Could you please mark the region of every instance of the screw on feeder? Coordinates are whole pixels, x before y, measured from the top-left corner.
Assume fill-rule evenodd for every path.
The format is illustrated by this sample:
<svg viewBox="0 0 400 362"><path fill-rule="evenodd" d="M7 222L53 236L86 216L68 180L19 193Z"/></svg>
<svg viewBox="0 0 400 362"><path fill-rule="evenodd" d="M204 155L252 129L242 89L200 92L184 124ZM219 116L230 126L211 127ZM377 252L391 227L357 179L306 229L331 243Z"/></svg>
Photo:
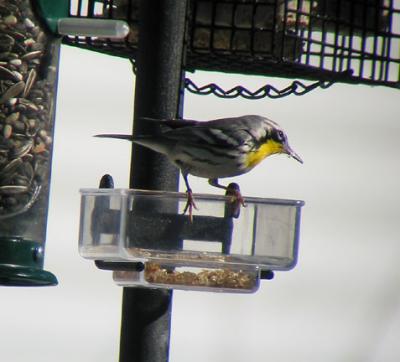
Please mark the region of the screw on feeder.
<svg viewBox="0 0 400 362"><path fill-rule="evenodd" d="M57 82L58 56L61 39L55 39L46 33L41 19L37 16L35 9L36 3L28 0L1 1L1 43L2 63L0 69L0 128L2 132L0 158L0 243L1 252L0 271L1 282L6 285L54 285L58 282L54 275L43 270L44 246L46 240L47 218L49 199L50 172L53 146L53 129L55 118L55 99Z"/></svg>

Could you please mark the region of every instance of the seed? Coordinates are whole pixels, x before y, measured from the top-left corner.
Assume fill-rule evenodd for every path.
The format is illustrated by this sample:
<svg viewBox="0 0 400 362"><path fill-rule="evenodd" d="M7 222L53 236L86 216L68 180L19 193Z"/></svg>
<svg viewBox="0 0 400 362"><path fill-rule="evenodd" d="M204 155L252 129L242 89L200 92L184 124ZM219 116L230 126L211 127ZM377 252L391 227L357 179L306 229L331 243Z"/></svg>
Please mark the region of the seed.
<svg viewBox="0 0 400 362"><path fill-rule="evenodd" d="M37 26L35 26L31 29L30 30L31 34L36 38L40 31L40 28Z"/></svg>
<svg viewBox="0 0 400 362"><path fill-rule="evenodd" d="M41 43L45 43L46 41L46 36L44 32L40 31L37 37L37 41Z"/></svg>
<svg viewBox="0 0 400 362"><path fill-rule="evenodd" d="M3 18L3 22L7 25L16 25L18 20L17 19L14 15L10 15Z"/></svg>
<svg viewBox="0 0 400 362"><path fill-rule="evenodd" d="M14 197L8 197L4 199L4 203L7 207L8 208L15 206L19 203L18 202Z"/></svg>
<svg viewBox="0 0 400 362"><path fill-rule="evenodd" d="M3 166L8 160L8 158L4 155L0 154L0 166Z"/></svg>
<svg viewBox="0 0 400 362"><path fill-rule="evenodd" d="M35 25L29 18L25 18L24 23L24 24L27 29L32 29Z"/></svg>
<svg viewBox="0 0 400 362"><path fill-rule="evenodd" d="M0 104L2 104L11 99L17 96L24 90L25 86L25 82L21 81L18 81L20 82L16 83L7 89L7 90L0 98Z"/></svg>
<svg viewBox="0 0 400 362"><path fill-rule="evenodd" d="M22 62L22 63L19 69L20 71L20 73L25 74L28 72L28 66L27 62Z"/></svg>
<svg viewBox="0 0 400 362"><path fill-rule="evenodd" d="M18 120L20 116L20 113L19 112L15 112L13 113L12 113L8 116L6 117L5 122L8 123L12 123Z"/></svg>
<svg viewBox="0 0 400 362"><path fill-rule="evenodd" d="M20 121L16 121L13 125L13 127L16 132L21 132L22 134L25 130L25 125L24 123Z"/></svg>
<svg viewBox="0 0 400 362"><path fill-rule="evenodd" d="M32 139L28 139L28 140L17 147L15 148L11 154L12 157L15 158L21 158L27 155L30 150L31 150L33 145L33 141Z"/></svg>
<svg viewBox="0 0 400 362"><path fill-rule="evenodd" d="M42 55L42 51L34 51L27 53L22 56L21 59L22 60L28 61L33 60L38 58Z"/></svg>
<svg viewBox="0 0 400 362"><path fill-rule="evenodd" d="M19 175L14 178L15 185L24 186L29 186L29 184L30 180L25 176Z"/></svg>
<svg viewBox="0 0 400 362"><path fill-rule="evenodd" d="M44 44L42 43L36 42L32 44L30 49L33 51L40 51L44 50Z"/></svg>
<svg viewBox="0 0 400 362"><path fill-rule="evenodd" d="M52 143L52 138L49 136L47 136L44 140L45 144L48 146L50 146Z"/></svg>
<svg viewBox="0 0 400 362"><path fill-rule="evenodd" d="M24 160L28 162L33 162L34 158L34 157L31 153L27 153L24 157Z"/></svg>
<svg viewBox="0 0 400 362"><path fill-rule="evenodd" d="M29 39L24 40L24 44L28 47L33 46L31 45L35 44L35 40L31 38L27 38Z"/></svg>
<svg viewBox="0 0 400 362"><path fill-rule="evenodd" d="M34 119L30 119L27 121L30 128L32 128L32 129L36 127L36 120Z"/></svg>
<svg viewBox="0 0 400 362"><path fill-rule="evenodd" d="M19 81L23 80L23 78L22 74L17 71L12 71L13 74L16 80Z"/></svg>
<svg viewBox="0 0 400 362"><path fill-rule="evenodd" d="M17 102L17 98L13 98L9 99L6 103L7 105L11 107L15 106Z"/></svg>
<svg viewBox="0 0 400 362"><path fill-rule="evenodd" d="M13 72L6 68L2 66L0 66L0 79L7 80L18 80Z"/></svg>
<svg viewBox="0 0 400 362"><path fill-rule="evenodd" d="M25 193L28 191L28 187L27 186L15 185L10 185L6 186L0 186L0 194L7 195L11 195Z"/></svg>
<svg viewBox="0 0 400 362"><path fill-rule="evenodd" d="M47 134L46 130L42 129L38 132L39 137L42 138L43 141L47 136Z"/></svg>
<svg viewBox="0 0 400 362"><path fill-rule="evenodd" d="M23 93L22 97L25 98L29 95L31 89L36 79L37 74L35 70L35 69L32 68L28 74L26 81L26 84Z"/></svg>
<svg viewBox="0 0 400 362"><path fill-rule="evenodd" d="M34 175L34 171L32 166L30 162L24 162L23 165L23 170L24 174L28 179L30 182L33 179Z"/></svg>
<svg viewBox="0 0 400 362"><path fill-rule="evenodd" d="M23 41L26 37L25 35L20 32L13 29L11 29L7 28L3 30L4 32L5 33L9 35L15 40L19 41Z"/></svg>
<svg viewBox="0 0 400 362"><path fill-rule="evenodd" d="M11 125L7 124L6 124L3 129L3 135L5 139L7 139L11 137L13 128L12 127Z"/></svg>
<svg viewBox="0 0 400 362"><path fill-rule="evenodd" d="M31 96L35 98L38 97L43 97L44 95L44 93L42 89L38 89L36 86L33 90L32 88L30 93L31 95Z"/></svg>
<svg viewBox="0 0 400 362"><path fill-rule="evenodd" d="M37 98L31 98L33 102L39 105L41 105L44 101L44 99L40 97L35 97Z"/></svg>
<svg viewBox="0 0 400 362"><path fill-rule="evenodd" d="M21 146L13 150L13 151L11 154L12 157L17 157L21 158L25 156L32 148L33 142L31 141L32 142L28 142Z"/></svg>
<svg viewBox="0 0 400 362"><path fill-rule="evenodd" d="M27 99L23 98L19 98L19 105L23 106L28 110L35 112L39 111L39 107L37 106L32 102Z"/></svg>
<svg viewBox="0 0 400 362"><path fill-rule="evenodd" d="M10 52L13 47L15 43L15 42L14 38L7 34L4 33L0 34L0 51L3 52Z"/></svg>
<svg viewBox="0 0 400 362"><path fill-rule="evenodd" d="M10 176L14 174L17 169L21 166L23 161L22 160L21 158L15 158L10 162L2 169L0 173L0 177L4 179L5 178Z"/></svg>
<svg viewBox="0 0 400 362"><path fill-rule="evenodd" d="M46 145L42 142L40 142L32 148L32 152L36 154L43 153L46 149Z"/></svg>
<svg viewBox="0 0 400 362"><path fill-rule="evenodd" d="M2 51L0 46L0 60L5 60L9 61L11 59L17 59L19 57L18 54L7 51Z"/></svg>
<svg viewBox="0 0 400 362"><path fill-rule="evenodd" d="M22 64L22 61L19 59L11 59L9 62L10 64L18 67Z"/></svg>

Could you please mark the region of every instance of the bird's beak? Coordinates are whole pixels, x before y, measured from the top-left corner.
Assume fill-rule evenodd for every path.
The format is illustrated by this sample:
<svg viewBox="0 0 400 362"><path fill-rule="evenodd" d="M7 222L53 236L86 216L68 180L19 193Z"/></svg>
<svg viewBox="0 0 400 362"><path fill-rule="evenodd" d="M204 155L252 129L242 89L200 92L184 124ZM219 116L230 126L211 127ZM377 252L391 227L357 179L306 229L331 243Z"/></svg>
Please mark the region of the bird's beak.
<svg viewBox="0 0 400 362"><path fill-rule="evenodd" d="M291 157L298 161L298 162L303 163L303 161L299 155L294 151L291 148L287 143L285 146L285 153L286 153Z"/></svg>

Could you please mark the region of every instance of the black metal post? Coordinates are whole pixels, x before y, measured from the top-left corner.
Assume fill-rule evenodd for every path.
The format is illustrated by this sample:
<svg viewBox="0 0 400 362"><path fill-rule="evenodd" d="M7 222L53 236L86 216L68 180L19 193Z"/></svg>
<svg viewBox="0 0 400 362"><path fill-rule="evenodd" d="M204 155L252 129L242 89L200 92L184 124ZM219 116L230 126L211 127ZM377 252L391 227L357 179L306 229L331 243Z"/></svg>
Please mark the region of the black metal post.
<svg viewBox="0 0 400 362"><path fill-rule="evenodd" d="M182 63L184 47L185 19L187 5L186 0L141 0L139 10L139 45L136 59L137 73L136 79L134 120L133 135L151 132L152 123L144 121L139 117L168 118L174 118L181 115L182 75ZM172 296L172 290L155 290L143 288L123 288L123 296L120 349L120 362L163 362L168 361ZM139 146L133 145L131 171L130 187L134 188L177 191L179 176L178 170L163 156Z"/></svg>

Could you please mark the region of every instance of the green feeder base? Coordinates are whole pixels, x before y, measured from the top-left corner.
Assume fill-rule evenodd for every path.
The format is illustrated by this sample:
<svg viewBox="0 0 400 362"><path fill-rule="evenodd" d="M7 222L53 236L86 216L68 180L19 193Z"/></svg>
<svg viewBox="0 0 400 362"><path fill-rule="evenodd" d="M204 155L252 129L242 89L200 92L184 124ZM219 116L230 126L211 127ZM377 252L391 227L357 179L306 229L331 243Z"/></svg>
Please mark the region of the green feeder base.
<svg viewBox="0 0 400 362"><path fill-rule="evenodd" d="M50 286L58 284L57 278L50 272L43 270L44 254L44 250L40 243L28 240L18 237L0 237L0 285L7 286Z"/></svg>

